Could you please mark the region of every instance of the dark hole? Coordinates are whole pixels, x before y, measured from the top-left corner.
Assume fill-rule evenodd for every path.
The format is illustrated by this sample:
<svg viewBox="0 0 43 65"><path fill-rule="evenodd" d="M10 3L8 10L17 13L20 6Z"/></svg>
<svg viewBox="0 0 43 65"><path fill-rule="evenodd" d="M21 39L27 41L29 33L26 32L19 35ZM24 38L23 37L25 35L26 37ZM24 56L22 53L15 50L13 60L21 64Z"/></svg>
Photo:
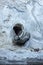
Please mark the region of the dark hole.
<svg viewBox="0 0 43 65"><path fill-rule="evenodd" d="M13 28L14 32L15 30L16 35L21 34L22 30L22 28L21 24L16 24Z"/></svg>
<svg viewBox="0 0 43 65"><path fill-rule="evenodd" d="M23 27L21 24L16 24L13 28L14 31L18 37L18 39L16 40L12 40L14 41L12 42L17 44L15 45L22 46L30 39L30 34L27 34L27 38L21 39L23 38L19 38L19 35L22 33ZM25 36L24 35L24 37L25 37Z"/></svg>
<svg viewBox="0 0 43 65"><path fill-rule="evenodd" d="M16 34L17 36L21 30L21 28L19 27L14 27L14 30Z"/></svg>

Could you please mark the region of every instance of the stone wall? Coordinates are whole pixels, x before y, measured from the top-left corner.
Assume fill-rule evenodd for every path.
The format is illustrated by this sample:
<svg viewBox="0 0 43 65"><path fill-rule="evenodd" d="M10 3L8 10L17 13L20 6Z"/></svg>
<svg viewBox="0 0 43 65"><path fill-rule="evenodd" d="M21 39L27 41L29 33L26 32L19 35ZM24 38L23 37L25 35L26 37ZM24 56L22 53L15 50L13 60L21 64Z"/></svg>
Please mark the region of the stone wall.
<svg viewBox="0 0 43 65"><path fill-rule="evenodd" d="M35 65L40 64L38 65L43 64L43 0L0 0L0 64L13 64L18 65L16 64L23 65L21 64L25 65L26 63L26 65L30 64L34 65L35 63ZM13 30L13 28L17 23L18 25L18 23L23 25L23 30L21 34L17 36L16 35ZM22 39L23 43L25 39L26 41L25 45L22 46L14 45L13 46L13 41L11 40L14 40L14 42L16 38L16 40L16 42L19 36L20 40ZM27 40L28 38L28 42ZM15 44L15 42L14 43Z"/></svg>

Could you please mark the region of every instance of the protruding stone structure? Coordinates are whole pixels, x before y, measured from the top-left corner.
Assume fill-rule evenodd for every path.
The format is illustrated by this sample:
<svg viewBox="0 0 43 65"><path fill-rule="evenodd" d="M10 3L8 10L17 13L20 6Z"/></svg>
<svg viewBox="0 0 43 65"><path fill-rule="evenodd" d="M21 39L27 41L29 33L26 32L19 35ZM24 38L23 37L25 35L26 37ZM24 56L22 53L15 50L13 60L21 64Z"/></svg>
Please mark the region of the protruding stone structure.
<svg viewBox="0 0 43 65"><path fill-rule="evenodd" d="M27 34L24 30L24 28L22 24L18 23L14 25L16 26L13 27L13 29L15 33L14 32L15 35L13 41L13 43L19 46L23 46L30 38L30 34L28 32ZM25 34L23 33L25 32Z"/></svg>

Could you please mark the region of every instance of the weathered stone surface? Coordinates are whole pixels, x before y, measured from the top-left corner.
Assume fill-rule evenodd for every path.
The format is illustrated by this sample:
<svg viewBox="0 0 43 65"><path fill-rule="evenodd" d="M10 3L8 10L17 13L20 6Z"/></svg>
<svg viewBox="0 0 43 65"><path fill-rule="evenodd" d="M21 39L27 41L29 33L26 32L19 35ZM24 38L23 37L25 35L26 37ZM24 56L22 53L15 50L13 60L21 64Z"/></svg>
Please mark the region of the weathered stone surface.
<svg viewBox="0 0 43 65"><path fill-rule="evenodd" d="M14 65L28 65L28 64L30 65L31 64L31 65L38 65L39 64L39 65L43 65L43 59L41 57L39 52L36 53L36 52L29 52L29 51L25 50L25 54L23 50L20 51L19 49L14 51L13 50L7 50L7 49L0 49L0 64L4 65L4 64L6 65L9 64L10 65L10 64L13 65L14 64ZM25 56L25 55L27 55ZM29 53L28 52L29 52ZM26 57L27 56L27 57Z"/></svg>
<svg viewBox="0 0 43 65"><path fill-rule="evenodd" d="M41 65L39 64L43 65L43 0L0 0L0 64L5 64L3 65L9 64L22 65L22 64L25 65L29 65L27 64L34 65L39 65L37 64ZM23 36L22 39L22 40L29 37L28 34L29 36L28 32L29 34L30 32L30 38L26 43L25 45L21 47L14 45L13 46L13 41L12 40L16 39L16 37L14 33L13 31L13 27L16 23L17 25L17 23L22 24L24 28L23 29L24 34L22 35L21 34L20 37L21 39L21 36ZM15 36L15 38L13 37Z"/></svg>

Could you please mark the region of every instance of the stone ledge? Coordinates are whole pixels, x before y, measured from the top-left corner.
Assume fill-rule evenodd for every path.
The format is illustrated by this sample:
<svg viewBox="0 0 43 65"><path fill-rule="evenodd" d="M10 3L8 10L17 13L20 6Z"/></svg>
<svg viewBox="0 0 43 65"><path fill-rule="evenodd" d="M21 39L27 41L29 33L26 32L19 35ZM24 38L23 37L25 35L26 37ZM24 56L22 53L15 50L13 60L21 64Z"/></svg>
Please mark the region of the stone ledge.
<svg viewBox="0 0 43 65"><path fill-rule="evenodd" d="M43 65L43 60L39 59L41 60L34 58L35 59L31 59L27 58L29 59L19 61L13 60L12 61L8 60L0 60L0 64L3 65Z"/></svg>
<svg viewBox="0 0 43 65"><path fill-rule="evenodd" d="M43 59L42 58L43 56L41 57L40 54L38 54L39 56L37 56L37 54L35 54L36 52L30 52L28 51L28 52L26 52L26 50L25 50L25 53L23 54L23 52L20 53L20 50L18 52L17 51L15 52L15 51L5 50L5 49L0 49L0 65L43 65ZM30 53L26 55L25 53ZM24 57L24 54L26 57ZM30 55L30 58L29 55ZM38 52L37 52L38 53ZM16 54L17 54L17 55ZM16 55L16 56L15 55ZM21 55L21 56L20 56Z"/></svg>

